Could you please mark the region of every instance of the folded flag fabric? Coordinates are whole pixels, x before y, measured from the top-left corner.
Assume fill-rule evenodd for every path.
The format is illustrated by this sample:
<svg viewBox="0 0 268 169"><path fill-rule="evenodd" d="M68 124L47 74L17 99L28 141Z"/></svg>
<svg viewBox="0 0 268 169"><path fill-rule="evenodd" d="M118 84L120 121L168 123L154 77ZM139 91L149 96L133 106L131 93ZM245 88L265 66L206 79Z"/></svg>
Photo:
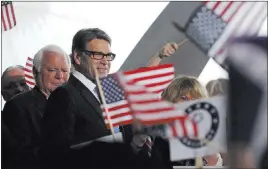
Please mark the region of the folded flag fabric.
<svg viewBox="0 0 268 169"><path fill-rule="evenodd" d="M16 26L16 16L14 10L13 3L10 1L1 1L1 13L2 19L1 17L2 21L2 32L5 31L7 31L11 29Z"/></svg>
<svg viewBox="0 0 268 169"><path fill-rule="evenodd" d="M28 57L26 63L24 70L25 77L26 83L30 88L33 88L35 85L35 81L34 76L32 71L33 65L33 59L30 57Z"/></svg>

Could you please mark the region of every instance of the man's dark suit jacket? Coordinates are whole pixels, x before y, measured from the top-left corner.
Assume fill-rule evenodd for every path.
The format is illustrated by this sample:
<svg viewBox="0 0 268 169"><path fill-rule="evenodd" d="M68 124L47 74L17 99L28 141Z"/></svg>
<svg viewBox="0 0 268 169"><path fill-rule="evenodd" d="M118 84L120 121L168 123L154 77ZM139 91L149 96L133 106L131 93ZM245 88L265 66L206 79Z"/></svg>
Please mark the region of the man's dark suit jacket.
<svg viewBox="0 0 268 169"><path fill-rule="evenodd" d="M46 104L47 100L44 94L36 87L30 91L20 94L16 96L7 102L4 107L2 114L2 119L10 133L16 142L19 148L21 153L24 154L25 162L28 161L29 165L33 165L37 164L38 157L37 154L37 150L41 143L41 132L40 127L44 109Z"/></svg>
<svg viewBox="0 0 268 169"><path fill-rule="evenodd" d="M95 142L78 150L70 148L70 146L96 139L111 134L110 130L107 129L101 111L99 102L87 87L75 77L71 75L68 82L62 86L58 87L50 96L46 107L42 123L43 147L40 152L44 160L43 163L48 168L54 167L61 168L110 168L117 167L128 168L142 166L144 167L151 166L154 162L148 158L144 158L143 156L138 156L133 153L129 144L119 143L113 143Z"/></svg>
<svg viewBox="0 0 268 169"><path fill-rule="evenodd" d="M48 100L43 119L42 124L42 132L43 136L44 144L50 147L64 148L68 147L88 141L96 139L103 136L110 135L110 130L107 129L103 119L102 112L100 108L100 104L93 94L89 90L86 86L75 77L71 75L67 83L57 88L56 90L52 92Z"/></svg>
<svg viewBox="0 0 268 169"><path fill-rule="evenodd" d="M97 139L98 138L109 135L112 133L107 129L104 121L100 107L100 103L86 86L75 77L71 75L67 83L59 87L54 91L51 94L48 100L43 119L41 129L43 137L43 144L42 148L40 152L43 158L50 160L43 163L51 163L53 166L57 161L58 165L62 165L62 161L64 163L69 162L65 159L69 159L74 153L70 146L76 145L85 142ZM73 161L77 161L74 158Z"/></svg>

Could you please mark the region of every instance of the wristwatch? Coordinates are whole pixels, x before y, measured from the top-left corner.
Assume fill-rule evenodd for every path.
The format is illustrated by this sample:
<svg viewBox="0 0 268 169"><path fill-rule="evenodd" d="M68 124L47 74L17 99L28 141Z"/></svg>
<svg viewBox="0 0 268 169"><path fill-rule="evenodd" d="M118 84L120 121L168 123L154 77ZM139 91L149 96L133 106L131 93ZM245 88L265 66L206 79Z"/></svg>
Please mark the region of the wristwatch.
<svg viewBox="0 0 268 169"><path fill-rule="evenodd" d="M158 52L158 56L161 60L162 59L165 57L166 57L166 56L159 53Z"/></svg>

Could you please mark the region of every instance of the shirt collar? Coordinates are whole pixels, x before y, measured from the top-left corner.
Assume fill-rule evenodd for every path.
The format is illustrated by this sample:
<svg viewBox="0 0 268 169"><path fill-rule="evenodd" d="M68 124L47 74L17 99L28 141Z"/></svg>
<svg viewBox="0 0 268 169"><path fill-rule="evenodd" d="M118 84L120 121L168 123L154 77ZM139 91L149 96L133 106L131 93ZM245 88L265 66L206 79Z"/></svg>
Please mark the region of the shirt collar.
<svg viewBox="0 0 268 169"><path fill-rule="evenodd" d="M73 76L74 76L80 81L93 93L94 93L94 90L96 86L93 82L88 79L82 74L79 72L75 70L73 72Z"/></svg>

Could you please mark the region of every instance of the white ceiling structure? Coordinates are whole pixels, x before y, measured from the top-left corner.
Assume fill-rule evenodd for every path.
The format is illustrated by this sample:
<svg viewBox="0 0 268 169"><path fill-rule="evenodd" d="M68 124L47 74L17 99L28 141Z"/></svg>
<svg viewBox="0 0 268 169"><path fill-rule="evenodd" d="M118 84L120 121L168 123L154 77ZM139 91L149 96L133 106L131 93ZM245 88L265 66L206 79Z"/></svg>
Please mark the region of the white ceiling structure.
<svg viewBox="0 0 268 169"><path fill-rule="evenodd" d="M32 57L40 48L48 44L56 44L62 47L67 53L71 53L71 46L72 38L79 29L89 27L99 27L108 33L112 39L112 49L117 56L111 68L111 73L117 71L138 42L158 16L168 4L168 2L14 2L14 8L17 21L17 25L12 29L2 33L2 71L8 67L17 64L24 65L28 56ZM226 72L211 59L200 75L199 80L204 84L210 80L221 77L228 78L228 76ZM260 31L260 35L267 35L267 18Z"/></svg>

